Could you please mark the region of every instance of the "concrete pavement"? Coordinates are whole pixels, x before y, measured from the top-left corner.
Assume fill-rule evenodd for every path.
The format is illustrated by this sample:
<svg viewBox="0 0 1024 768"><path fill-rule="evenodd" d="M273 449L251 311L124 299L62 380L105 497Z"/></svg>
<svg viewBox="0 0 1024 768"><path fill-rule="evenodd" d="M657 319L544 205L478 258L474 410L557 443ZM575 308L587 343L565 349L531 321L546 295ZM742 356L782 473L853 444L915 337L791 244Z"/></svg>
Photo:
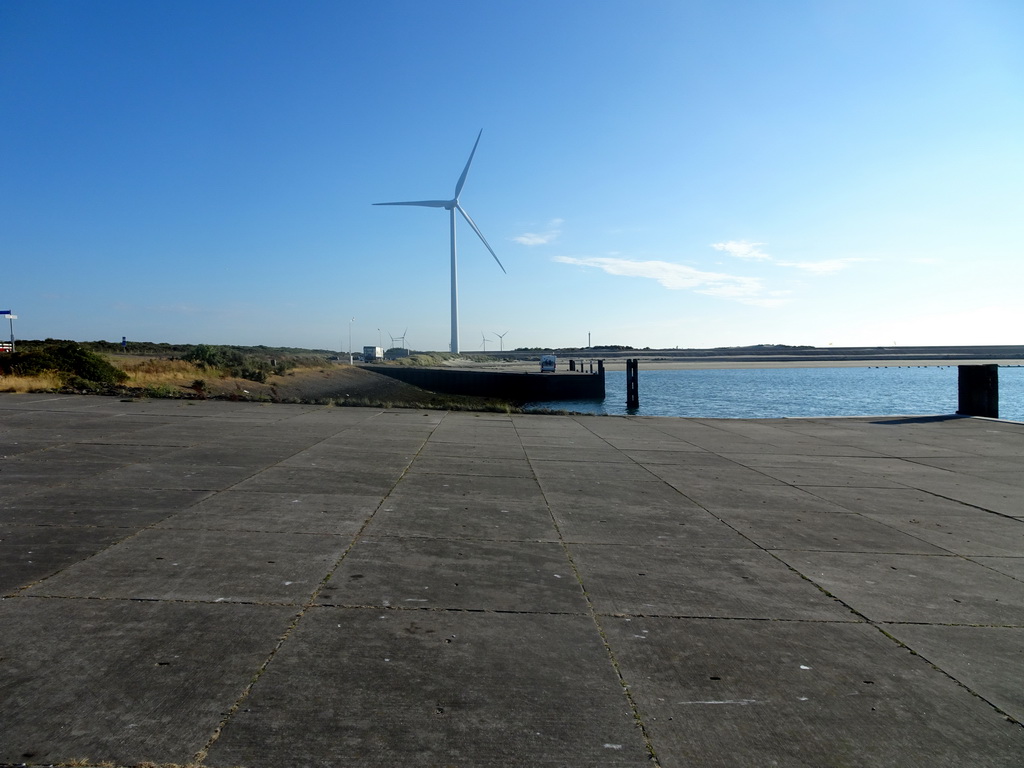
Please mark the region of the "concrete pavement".
<svg viewBox="0 0 1024 768"><path fill-rule="evenodd" d="M1020 766L1024 760L1024 425L970 418L723 420L516 415L39 395L0 395L0 678L0 765L185 764L212 766Z"/></svg>

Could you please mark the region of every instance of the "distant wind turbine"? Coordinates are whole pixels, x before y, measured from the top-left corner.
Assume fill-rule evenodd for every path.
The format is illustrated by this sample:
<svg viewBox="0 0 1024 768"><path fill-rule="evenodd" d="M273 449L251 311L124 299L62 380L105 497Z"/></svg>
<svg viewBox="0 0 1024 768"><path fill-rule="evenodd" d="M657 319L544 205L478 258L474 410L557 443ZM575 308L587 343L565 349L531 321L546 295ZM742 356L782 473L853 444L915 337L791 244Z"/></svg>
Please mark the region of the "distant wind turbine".
<svg viewBox="0 0 1024 768"><path fill-rule="evenodd" d="M484 332L481 332L483 349L483 352L486 352L486 344L488 340Z"/></svg>
<svg viewBox="0 0 1024 768"><path fill-rule="evenodd" d="M498 351L503 351L503 339L505 335L507 335L508 331L505 332L500 334L494 331L495 335L499 338L500 350Z"/></svg>
<svg viewBox="0 0 1024 768"><path fill-rule="evenodd" d="M395 205L443 208L450 212L451 287L451 351L459 354L458 293L456 242L456 210L460 213L478 236L504 273L507 273L497 256L476 224L460 204L459 198L465 182L482 133L481 129L464 169L456 185L453 198L449 200L433 200L377 203L373 205Z"/></svg>

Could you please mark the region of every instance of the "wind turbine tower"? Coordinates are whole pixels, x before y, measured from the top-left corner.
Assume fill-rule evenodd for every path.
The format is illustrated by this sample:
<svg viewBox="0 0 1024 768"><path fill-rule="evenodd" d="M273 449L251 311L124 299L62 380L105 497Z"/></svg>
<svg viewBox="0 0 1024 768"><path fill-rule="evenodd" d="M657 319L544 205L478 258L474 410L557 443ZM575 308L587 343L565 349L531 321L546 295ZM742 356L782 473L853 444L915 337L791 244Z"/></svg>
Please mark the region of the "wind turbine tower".
<svg viewBox="0 0 1024 768"><path fill-rule="evenodd" d="M453 353L460 353L459 339L457 261L456 240L456 211L458 211L478 236L504 273L507 273L497 256L476 224L460 204L459 198L466 181L470 167L482 133L481 129L464 169L457 182L453 198L449 200L432 200L377 203L373 205L394 205L442 208L450 212L451 293L451 341L450 348Z"/></svg>
<svg viewBox="0 0 1024 768"><path fill-rule="evenodd" d="M505 335L507 335L508 331L505 332L500 334L496 332L494 332L495 334L499 339L500 348L499 351L503 351L503 339Z"/></svg>

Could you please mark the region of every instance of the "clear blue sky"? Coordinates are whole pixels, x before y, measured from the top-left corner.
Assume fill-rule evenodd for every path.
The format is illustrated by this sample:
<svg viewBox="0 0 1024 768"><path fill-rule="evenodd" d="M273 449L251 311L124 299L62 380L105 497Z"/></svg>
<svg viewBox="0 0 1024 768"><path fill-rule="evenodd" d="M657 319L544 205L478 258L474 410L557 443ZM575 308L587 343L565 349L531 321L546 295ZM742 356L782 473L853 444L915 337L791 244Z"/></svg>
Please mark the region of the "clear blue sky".
<svg viewBox="0 0 1024 768"><path fill-rule="evenodd" d="M445 210L370 206L373 202L449 198L480 128L483 136L461 200L509 270L505 276L464 222L459 228L462 349L496 349L500 332L507 347L624 344L640 347L705 347L764 343L840 345L1024 343L1024 4L1018 0L706 0L453 2L3 1L0 5L0 306L18 313L17 337L258 344L347 349L351 317L355 348L403 333L416 349L447 349L449 336L449 226Z"/></svg>

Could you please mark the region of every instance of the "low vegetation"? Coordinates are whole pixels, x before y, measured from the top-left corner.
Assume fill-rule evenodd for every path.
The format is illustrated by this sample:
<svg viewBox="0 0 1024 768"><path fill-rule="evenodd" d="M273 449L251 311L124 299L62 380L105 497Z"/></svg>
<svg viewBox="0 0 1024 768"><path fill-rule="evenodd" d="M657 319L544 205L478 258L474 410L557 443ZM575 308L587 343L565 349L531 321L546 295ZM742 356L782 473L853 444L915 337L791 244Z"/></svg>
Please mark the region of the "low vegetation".
<svg viewBox="0 0 1024 768"><path fill-rule="evenodd" d="M401 358L390 360L384 364L391 365L421 367L433 367L442 366L449 362L464 360L479 362L491 362L497 359L492 356L486 355L455 354L448 352L417 352Z"/></svg>
<svg viewBox="0 0 1024 768"><path fill-rule="evenodd" d="M121 384L127 380L127 374L100 355L87 349L75 342L69 341L48 340L39 344L23 344L16 352L0 355L0 372L4 380L0 382L0 387L5 387L7 376L23 381L27 378L36 377L50 384L57 381L60 388L81 389L90 389Z"/></svg>
<svg viewBox="0 0 1024 768"><path fill-rule="evenodd" d="M397 407L508 412L513 407L506 402L480 397L442 395L399 383L388 377L336 363L314 350L206 345L161 345L132 343L129 355L121 345L108 342L80 342L49 340L20 342L17 353L0 353L0 392L55 392L142 397L204 399L213 398L267 402L304 403L344 406ZM389 364L398 365L438 366L461 357L447 353L421 353ZM460 359L493 359L480 356L464 356Z"/></svg>

